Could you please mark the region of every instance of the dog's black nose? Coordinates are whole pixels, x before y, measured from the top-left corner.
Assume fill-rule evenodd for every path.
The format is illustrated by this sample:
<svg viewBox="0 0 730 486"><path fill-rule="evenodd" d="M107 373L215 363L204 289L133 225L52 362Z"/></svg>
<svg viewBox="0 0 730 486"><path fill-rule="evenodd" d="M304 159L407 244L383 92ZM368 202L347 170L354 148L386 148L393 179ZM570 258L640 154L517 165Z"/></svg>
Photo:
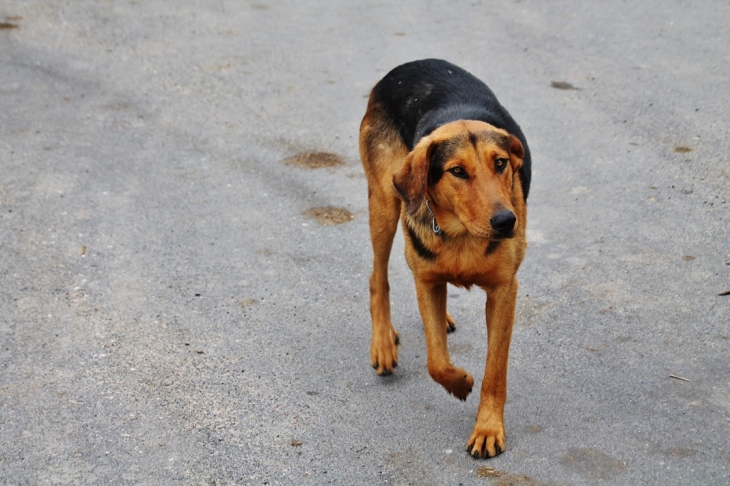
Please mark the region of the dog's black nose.
<svg viewBox="0 0 730 486"><path fill-rule="evenodd" d="M502 235L507 237L511 233L514 228L516 221L516 217L510 210L504 210L497 213L491 218L490 223L493 229Z"/></svg>

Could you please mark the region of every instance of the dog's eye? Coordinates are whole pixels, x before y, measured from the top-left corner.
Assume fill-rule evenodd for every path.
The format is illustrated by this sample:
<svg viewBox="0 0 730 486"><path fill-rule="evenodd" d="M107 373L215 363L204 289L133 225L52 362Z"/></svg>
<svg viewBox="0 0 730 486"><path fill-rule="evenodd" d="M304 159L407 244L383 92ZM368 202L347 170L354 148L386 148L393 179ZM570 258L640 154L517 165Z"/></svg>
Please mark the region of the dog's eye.
<svg viewBox="0 0 730 486"><path fill-rule="evenodd" d="M508 162L507 159L503 158L499 158L495 160L495 168L498 173L499 173L503 172L506 167Z"/></svg>
<svg viewBox="0 0 730 486"><path fill-rule="evenodd" d="M448 170L448 172L457 177L463 179L468 179L468 175L465 170L461 167L457 166L452 168Z"/></svg>

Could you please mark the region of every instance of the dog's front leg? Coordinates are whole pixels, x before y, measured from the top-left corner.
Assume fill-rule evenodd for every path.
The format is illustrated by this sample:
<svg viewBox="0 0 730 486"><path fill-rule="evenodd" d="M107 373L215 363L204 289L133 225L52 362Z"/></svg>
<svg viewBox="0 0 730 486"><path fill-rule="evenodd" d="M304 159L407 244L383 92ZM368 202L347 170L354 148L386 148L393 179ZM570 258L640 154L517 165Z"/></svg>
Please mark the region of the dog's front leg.
<svg viewBox="0 0 730 486"><path fill-rule="evenodd" d="M486 315L488 339L488 347L484 378L482 382L480 403L475 426L467 445L467 451L476 458L483 457L494 457L505 450L504 405L506 400L508 356L514 319L518 286L517 278L513 278L510 283L487 291Z"/></svg>
<svg viewBox="0 0 730 486"><path fill-rule="evenodd" d="M420 312L423 321L427 345L427 363L430 376L450 393L464 401L472 389L474 381L472 376L462 368L454 367L450 361L447 345L447 328L444 324L447 318L446 303L447 290L446 283L430 284L416 280L416 286Z"/></svg>
<svg viewBox="0 0 730 486"><path fill-rule="evenodd" d="M368 192L369 206L369 219L371 238L374 253L373 270L370 280L370 309L372 321L372 336L370 354L372 365L378 375L390 375L397 366L399 337L392 324L391 320L388 273L388 264L394 236L397 230L401 203L390 189L382 192L376 182L370 179Z"/></svg>

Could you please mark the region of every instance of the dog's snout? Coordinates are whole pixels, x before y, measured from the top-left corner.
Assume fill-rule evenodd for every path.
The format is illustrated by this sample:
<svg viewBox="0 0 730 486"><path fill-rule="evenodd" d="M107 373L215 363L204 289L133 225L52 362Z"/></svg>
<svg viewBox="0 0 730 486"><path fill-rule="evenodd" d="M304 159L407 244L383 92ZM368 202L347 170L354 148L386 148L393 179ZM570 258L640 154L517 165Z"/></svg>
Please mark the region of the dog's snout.
<svg viewBox="0 0 730 486"><path fill-rule="evenodd" d="M516 221L516 217L512 211L504 210L497 213L491 218L490 223L493 229L502 235L506 236L510 234L514 228Z"/></svg>

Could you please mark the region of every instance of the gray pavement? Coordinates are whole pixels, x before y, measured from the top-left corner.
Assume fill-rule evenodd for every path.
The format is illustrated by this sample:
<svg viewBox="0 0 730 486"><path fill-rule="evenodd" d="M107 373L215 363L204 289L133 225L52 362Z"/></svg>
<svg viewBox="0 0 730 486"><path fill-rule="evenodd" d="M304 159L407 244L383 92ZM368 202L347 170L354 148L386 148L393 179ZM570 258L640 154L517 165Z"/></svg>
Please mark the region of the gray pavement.
<svg viewBox="0 0 730 486"><path fill-rule="evenodd" d="M730 484L730 296L717 295L730 289L730 4L721 0L445 2L72 1L3 0L0 9L0 484L542 484ZM394 320L402 339L397 375L379 379L369 367L368 279L371 259L367 225L366 185L357 152L357 132L370 88L394 65L424 57L448 58L486 81L523 127L533 152L534 173L529 205L529 252L520 272L521 290L511 356L506 420L508 451L494 460L476 461L462 451L472 426L479 397L461 402L447 395L426 373L423 331L399 235L390 269ZM450 308L460 328L449 338L453 361L481 378L486 347L483 292L449 288ZM313 170L283 162L307 151L336 154L343 164ZM348 211L335 223L309 209L330 206Z"/></svg>

